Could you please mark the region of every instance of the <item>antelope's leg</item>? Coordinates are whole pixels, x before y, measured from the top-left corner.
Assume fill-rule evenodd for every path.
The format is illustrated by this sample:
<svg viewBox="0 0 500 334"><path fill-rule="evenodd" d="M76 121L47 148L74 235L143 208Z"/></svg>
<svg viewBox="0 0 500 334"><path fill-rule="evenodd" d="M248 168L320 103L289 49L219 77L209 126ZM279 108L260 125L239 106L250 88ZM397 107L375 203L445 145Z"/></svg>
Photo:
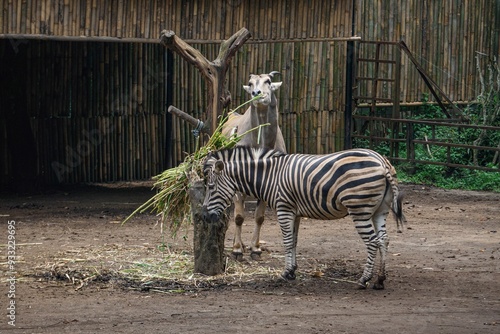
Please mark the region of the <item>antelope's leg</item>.
<svg viewBox="0 0 500 334"><path fill-rule="evenodd" d="M245 196L241 194L236 194L234 201L234 209L235 229L235 233L233 243L233 250L232 252L235 259L240 261L243 259L244 245L242 241L241 235L242 231L242 226L245 218L244 214L245 212L245 208L244 204Z"/></svg>
<svg viewBox="0 0 500 334"><path fill-rule="evenodd" d="M255 213L255 222L253 235L250 247L252 259L256 260L260 260L262 251L260 243L260 233L262 225L264 221L266 206L268 205L264 201L258 200Z"/></svg>

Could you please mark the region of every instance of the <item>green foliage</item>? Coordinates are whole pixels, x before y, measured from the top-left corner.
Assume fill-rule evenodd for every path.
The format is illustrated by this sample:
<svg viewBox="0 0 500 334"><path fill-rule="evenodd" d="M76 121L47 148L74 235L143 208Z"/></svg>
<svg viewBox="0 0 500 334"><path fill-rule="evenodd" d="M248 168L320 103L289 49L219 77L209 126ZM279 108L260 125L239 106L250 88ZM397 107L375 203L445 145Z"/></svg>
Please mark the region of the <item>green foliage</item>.
<svg viewBox="0 0 500 334"><path fill-rule="evenodd" d="M410 183L430 185L448 189L459 189L468 190L500 192L500 172L489 172L477 170L459 169L451 169L445 166L435 165L416 165L414 174L412 167L408 164L400 164L396 166L399 180L404 183Z"/></svg>
<svg viewBox="0 0 500 334"><path fill-rule="evenodd" d="M395 166L402 182L431 185L449 189L458 189L500 192L500 172L492 172L462 168L454 168L431 163L448 163L460 165L482 166L492 168L500 168L499 159L493 150L474 150L467 148L420 144L415 144L415 160L429 161L429 164L418 164L400 163ZM421 140L438 141L447 143L491 147L497 147L500 143L500 131L421 124L414 124L413 130L414 138ZM488 103L484 103L484 98L480 96L476 103L469 105L464 111L464 116L470 120L470 124L496 126L500 126L500 117L497 111L500 106L500 95L489 93L488 98ZM404 111L409 119L424 120L445 120L446 116L438 105L425 104L415 108L408 108ZM390 145L388 141L374 142L373 150L390 157ZM369 140L356 138L354 142L354 147L369 147ZM406 143L402 141L399 145L399 158L406 158L407 150ZM391 138L391 132L388 128L385 134L386 138ZM403 138L407 135L403 129L403 133L399 134L398 138ZM423 96L422 101L427 102L429 96Z"/></svg>
<svg viewBox="0 0 500 334"><path fill-rule="evenodd" d="M500 192L500 172L492 172L449 167L440 165L428 164L418 164L411 166L407 163L397 165L398 177L404 182L431 185L449 189L458 189ZM442 141L450 143L493 147L497 147L500 142L500 131L440 126L435 126L420 124L415 124L414 129L415 138ZM448 147L433 145L422 145L415 145L415 159L432 162L448 162L454 164L483 166L493 168L499 168L497 159L494 166L495 156L493 151L479 150L474 156L474 150L458 147ZM433 120L446 117L437 105L425 104L413 110L409 111L412 119L420 119ZM477 103L468 106L464 111L464 115L469 118L471 124L481 124L482 115L489 112L483 110L485 104ZM499 117L493 117L487 125L500 126L500 121ZM401 156L406 155L406 145L402 144L400 148ZM424 96L423 101L427 101L428 97Z"/></svg>

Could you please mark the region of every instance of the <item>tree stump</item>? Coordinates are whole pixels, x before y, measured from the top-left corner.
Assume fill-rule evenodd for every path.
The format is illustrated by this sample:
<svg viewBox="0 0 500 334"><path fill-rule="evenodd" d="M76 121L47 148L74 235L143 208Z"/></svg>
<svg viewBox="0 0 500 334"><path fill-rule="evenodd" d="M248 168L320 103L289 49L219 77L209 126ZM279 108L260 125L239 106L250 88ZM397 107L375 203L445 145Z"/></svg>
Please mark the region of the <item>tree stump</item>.
<svg viewBox="0 0 500 334"><path fill-rule="evenodd" d="M208 275L215 275L223 273L225 269L226 258L224 250L224 242L225 236L228 226L228 215L226 214L218 221L214 223L206 222L203 217L203 203L205 196L205 186L203 180L192 182L189 191L191 206L191 213L194 230L194 271Z"/></svg>
<svg viewBox="0 0 500 334"><path fill-rule="evenodd" d="M160 39L162 44L182 57L189 63L198 68L207 83L208 93L206 113L211 120L211 129L217 129L217 116L221 114L223 109L230 104L230 95L225 86L225 76L232 58L237 51L251 36L247 29L243 28L221 44L218 56L214 61L207 60L202 54L180 38L172 31L166 30L162 31ZM208 223L203 219L203 204L205 196L205 188L203 180L190 179L190 188L189 192L191 205L191 213L194 230L194 271L208 275L222 274L225 269L225 261L224 246L225 236L228 226L228 217L226 213L218 222Z"/></svg>

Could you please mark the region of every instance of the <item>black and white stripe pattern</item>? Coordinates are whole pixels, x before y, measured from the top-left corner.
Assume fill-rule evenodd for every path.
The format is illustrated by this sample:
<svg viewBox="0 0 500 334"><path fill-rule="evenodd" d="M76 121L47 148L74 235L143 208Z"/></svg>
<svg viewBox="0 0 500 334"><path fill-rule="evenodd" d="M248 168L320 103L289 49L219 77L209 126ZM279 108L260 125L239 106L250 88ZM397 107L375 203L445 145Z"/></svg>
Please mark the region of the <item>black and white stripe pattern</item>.
<svg viewBox="0 0 500 334"><path fill-rule="evenodd" d="M363 274L358 283L365 288L372 277L375 258L378 249L381 256L381 265L374 288L382 288L385 277L385 262L389 240L386 231L386 219L391 207L396 215L398 226L403 220L401 201L395 170L389 161L376 152L365 149L348 150L326 155L285 154L280 151L242 147L212 153L205 164L204 169L207 182L207 190L204 204L210 217L215 220L230 204L236 191L250 195L267 202L270 207L276 209L286 252L284 278L295 279L297 235L301 217L306 217L325 220L338 219L351 214L359 234L365 243L368 251L368 257Z"/></svg>

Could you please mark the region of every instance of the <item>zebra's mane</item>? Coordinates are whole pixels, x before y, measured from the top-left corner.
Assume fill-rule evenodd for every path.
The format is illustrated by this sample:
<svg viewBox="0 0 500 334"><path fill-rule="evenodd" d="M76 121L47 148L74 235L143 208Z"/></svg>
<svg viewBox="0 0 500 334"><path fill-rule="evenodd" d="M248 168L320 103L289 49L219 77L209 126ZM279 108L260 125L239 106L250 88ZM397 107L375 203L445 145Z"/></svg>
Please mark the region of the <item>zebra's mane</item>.
<svg viewBox="0 0 500 334"><path fill-rule="evenodd" d="M211 153L210 157L223 160L232 160L237 157L248 156L251 160L256 160L264 158L275 157L285 155L285 153L281 151L272 149L256 147L246 146L238 146L228 149L224 149L217 151Z"/></svg>

